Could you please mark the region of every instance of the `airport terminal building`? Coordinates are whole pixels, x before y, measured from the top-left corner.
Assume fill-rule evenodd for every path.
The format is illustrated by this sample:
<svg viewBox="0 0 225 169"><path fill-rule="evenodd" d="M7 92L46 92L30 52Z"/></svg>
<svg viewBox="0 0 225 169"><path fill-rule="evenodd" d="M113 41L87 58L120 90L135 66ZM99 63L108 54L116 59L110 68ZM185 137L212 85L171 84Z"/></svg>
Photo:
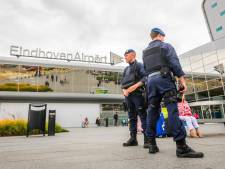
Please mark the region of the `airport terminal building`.
<svg viewBox="0 0 225 169"><path fill-rule="evenodd" d="M225 92L224 88L225 80L224 68L225 64L225 1L221 0L203 0L202 7L208 31L212 41L206 44L196 48L179 56L181 64L183 68L186 73L188 89L186 97L190 104L194 112L199 112L200 118L205 119L224 118L225 101Z"/></svg>
<svg viewBox="0 0 225 169"><path fill-rule="evenodd" d="M120 115L120 119L127 116L123 111L122 103L123 99L121 92L120 80L122 75L123 67L103 63L79 62L62 60L19 57L11 56L9 57L1 57L0 60L0 108L0 118L27 118L28 110L28 104L40 102L43 103L47 103L49 109L56 110L57 115L56 118L58 123L65 127L80 127L82 119L88 116L90 123L94 123L97 117L107 117L112 118L113 114L117 111Z"/></svg>
<svg viewBox="0 0 225 169"><path fill-rule="evenodd" d="M120 82L124 66L111 65L107 63L105 58L82 56L66 54L61 54L58 60L56 59L21 57L18 55L33 55L20 50L14 46L11 50L15 55L8 57L0 57L0 118L27 118L28 110L28 104L34 102L48 103L48 109L55 109L57 114L56 117L58 123L65 127L80 127L82 119L85 117L89 118L90 123L95 123L96 117L109 117L112 123L112 117L115 112L119 113L120 118L125 118L127 114L123 112L122 103L124 97L122 96ZM206 22L212 41L206 44L196 48L179 56L181 64L186 74L188 90L186 94L186 98L191 106L193 113L198 113L201 119L224 119L225 105L225 75L224 71L225 59L225 0L204 0L202 6ZM88 58L87 62L77 62L76 60L81 58L83 59ZM38 54L43 56L43 52L37 49ZM106 63L95 63L97 62L104 62Z"/></svg>

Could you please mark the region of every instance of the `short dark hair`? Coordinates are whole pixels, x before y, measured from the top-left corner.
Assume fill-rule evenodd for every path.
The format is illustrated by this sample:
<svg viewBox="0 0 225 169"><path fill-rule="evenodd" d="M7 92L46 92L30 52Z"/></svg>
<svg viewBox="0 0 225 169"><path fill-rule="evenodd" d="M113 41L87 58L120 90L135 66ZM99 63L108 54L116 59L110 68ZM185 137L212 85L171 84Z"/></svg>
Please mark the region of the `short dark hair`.
<svg viewBox="0 0 225 169"><path fill-rule="evenodd" d="M131 53L133 53L131 52L136 53L133 49L129 49L125 51L124 56L127 54Z"/></svg>
<svg viewBox="0 0 225 169"><path fill-rule="evenodd" d="M153 39L159 35L159 33L157 32L152 32L150 33L151 39Z"/></svg>

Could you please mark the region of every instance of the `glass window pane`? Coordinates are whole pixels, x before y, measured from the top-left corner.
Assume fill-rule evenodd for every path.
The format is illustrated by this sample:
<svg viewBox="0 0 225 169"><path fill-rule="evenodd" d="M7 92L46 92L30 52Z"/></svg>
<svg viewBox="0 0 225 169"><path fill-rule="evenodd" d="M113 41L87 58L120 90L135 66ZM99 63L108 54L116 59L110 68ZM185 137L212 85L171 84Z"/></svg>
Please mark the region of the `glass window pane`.
<svg viewBox="0 0 225 169"><path fill-rule="evenodd" d="M198 92L196 93L197 99L198 101L202 101L209 100L209 98L208 91L201 91L203 92Z"/></svg>
<svg viewBox="0 0 225 169"><path fill-rule="evenodd" d="M222 83L221 78L215 78L217 79L212 79L207 81L208 87L209 90L215 88L221 87L222 85Z"/></svg>
<svg viewBox="0 0 225 169"><path fill-rule="evenodd" d="M19 90L25 92L38 92L38 88L40 88L41 91L42 89L41 87L38 87L38 82L37 84L38 79L41 75L41 73L39 67L37 66L21 65L20 69L19 70L19 75L20 81Z"/></svg>
<svg viewBox="0 0 225 169"><path fill-rule="evenodd" d="M190 56L190 59L191 63L194 63L202 60L202 55L192 55L194 56Z"/></svg>
<svg viewBox="0 0 225 169"><path fill-rule="evenodd" d="M222 118L224 117L224 113L223 110L222 105L212 105L210 106L211 112L211 114L213 119Z"/></svg>
<svg viewBox="0 0 225 169"><path fill-rule="evenodd" d="M56 68L47 67L43 68L44 75L42 79L41 80L42 84L43 84L50 87L54 92L71 92L72 90L72 69L68 68Z"/></svg>
<svg viewBox="0 0 225 169"><path fill-rule="evenodd" d="M123 110L123 105L121 104L102 104L101 106L101 110L100 117L102 120L104 125L105 121L104 119L107 117L109 120L109 125L113 125L113 116L117 111L118 115L118 122L121 126L122 125L121 121L125 119L127 121L128 118L126 113Z"/></svg>
<svg viewBox="0 0 225 169"><path fill-rule="evenodd" d="M224 63L225 61L225 49L220 49L222 50L218 50L217 53L218 58L219 62L220 63Z"/></svg>
<svg viewBox="0 0 225 169"><path fill-rule="evenodd" d="M194 113L198 114L199 118L199 119L203 119L203 115L201 110L201 106L193 106L191 107L192 113L192 114L196 114Z"/></svg>
<svg viewBox="0 0 225 169"><path fill-rule="evenodd" d="M91 94L94 94L95 92L94 87L95 87L97 82L96 81L95 76L93 72L93 70L87 70L87 83L88 81L87 88L88 88L87 92Z"/></svg>
<svg viewBox="0 0 225 169"><path fill-rule="evenodd" d="M184 96L186 97L184 98L188 101L186 102L192 102L196 101L195 96L195 94L188 94Z"/></svg>
<svg viewBox="0 0 225 169"><path fill-rule="evenodd" d="M105 72L104 75L104 87L107 91L108 89L108 93L112 93L112 94L116 93L116 89L115 85L117 78L117 74L113 72Z"/></svg>
<svg viewBox="0 0 225 169"><path fill-rule="evenodd" d="M67 75L63 74L61 74L61 77L66 76L63 78L70 78L72 82L72 87L74 92L79 93L95 93L95 89L97 84L97 81L96 81L94 72L90 72L89 70L83 69L75 68L69 71L71 71L71 78L67 72Z"/></svg>
<svg viewBox="0 0 225 169"><path fill-rule="evenodd" d="M224 95L223 87L218 87L220 88L216 88L209 90L210 97L220 96Z"/></svg>
<svg viewBox="0 0 225 169"><path fill-rule="evenodd" d="M202 60L198 60L200 61L193 62L191 63L191 67L194 72L199 72L203 73L204 72Z"/></svg>
<svg viewBox="0 0 225 169"><path fill-rule="evenodd" d="M186 72L191 72L191 67L189 59L189 57L184 57L186 58L180 58L180 62L183 70Z"/></svg>
<svg viewBox="0 0 225 169"><path fill-rule="evenodd" d="M184 78L186 79L187 89L186 94L189 94L194 93L194 84L192 80L192 78L188 77L190 78Z"/></svg>
<svg viewBox="0 0 225 169"><path fill-rule="evenodd" d="M19 75L19 66L17 65L4 64L0 65L0 91L18 91L19 89L19 80L20 82Z"/></svg>
<svg viewBox="0 0 225 169"><path fill-rule="evenodd" d="M207 90L207 86L206 82L195 82L195 86L196 92L202 91L206 91Z"/></svg>
<svg viewBox="0 0 225 169"><path fill-rule="evenodd" d="M121 84L122 75L123 73L122 72L118 72L117 83L118 81L117 88L117 94L121 94L122 93Z"/></svg>

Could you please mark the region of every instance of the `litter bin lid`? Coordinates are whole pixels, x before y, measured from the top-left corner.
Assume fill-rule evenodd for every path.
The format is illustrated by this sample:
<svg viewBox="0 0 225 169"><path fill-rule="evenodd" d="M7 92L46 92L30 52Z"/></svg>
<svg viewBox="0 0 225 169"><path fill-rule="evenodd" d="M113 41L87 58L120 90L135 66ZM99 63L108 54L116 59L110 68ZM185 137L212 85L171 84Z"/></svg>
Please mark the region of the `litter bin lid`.
<svg viewBox="0 0 225 169"><path fill-rule="evenodd" d="M43 107L47 105L48 104L42 103L31 103L30 105L33 107Z"/></svg>

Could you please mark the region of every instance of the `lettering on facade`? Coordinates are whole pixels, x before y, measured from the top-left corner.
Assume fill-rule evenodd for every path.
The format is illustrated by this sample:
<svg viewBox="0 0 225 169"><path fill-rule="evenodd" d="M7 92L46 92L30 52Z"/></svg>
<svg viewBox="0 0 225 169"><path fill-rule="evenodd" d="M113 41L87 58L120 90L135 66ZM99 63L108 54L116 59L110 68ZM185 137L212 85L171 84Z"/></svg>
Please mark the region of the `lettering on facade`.
<svg viewBox="0 0 225 169"><path fill-rule="evenodd" d="M87 55L83 53L76 52L76 53L55 52L51 51L45 51L40 48L32 49L32 50L24 48L21 46L12 46L14 45L10 46L10 54L11 56L24 57L42 58L45 59L51 59L62 60L71 61L88 62L95 63L112 64L108 62L107 63L107 58L106 56L92 55Z"/></svg>

